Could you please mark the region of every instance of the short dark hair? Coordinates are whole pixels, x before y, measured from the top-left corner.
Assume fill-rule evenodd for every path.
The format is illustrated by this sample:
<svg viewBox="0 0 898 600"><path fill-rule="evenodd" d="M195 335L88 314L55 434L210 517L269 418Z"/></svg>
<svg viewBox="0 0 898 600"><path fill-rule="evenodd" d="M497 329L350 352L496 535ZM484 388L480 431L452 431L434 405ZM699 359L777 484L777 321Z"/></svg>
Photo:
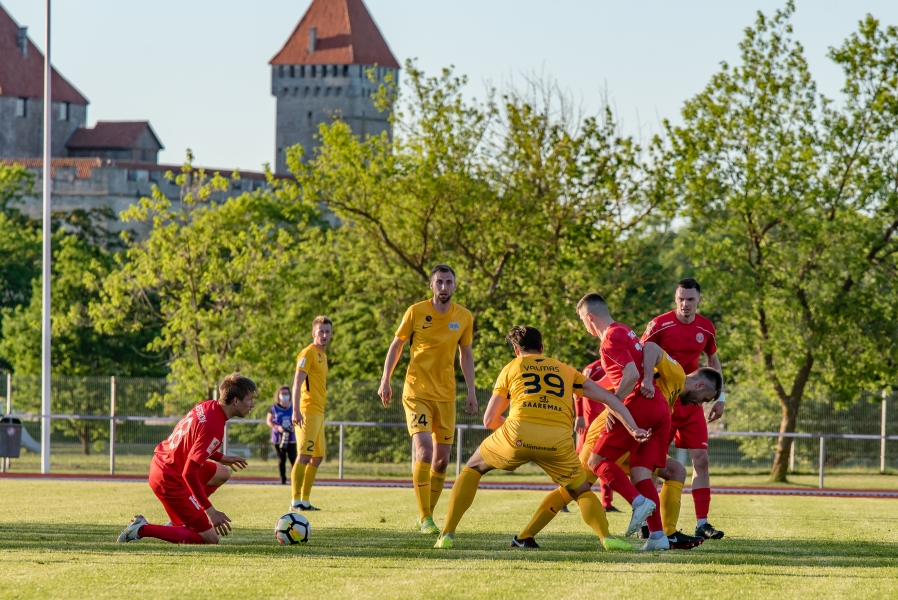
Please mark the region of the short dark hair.
<svg viewBox="0 0 898 600"><path fill-rule="evenodd" d="M703 379L704 379L711 389L715 389L716 393L713 398L709 399L716 401L719 397L722 391L723 383L721 372L709 367L703 367L697 370L698 375Z"/></svg>
<svg viewBox="0 0 898 600"><path fill-rule="evenodd" d="M594 293L589 293L582 297L578 303L576 309L578 314L584 310L591 314L603 313L605 315L609 315L608 307L604 299L600 294L593 292Z"/></svg>
<svg viewBox="0 0 898 600"><path fill-rule="evenodd" d="M701 294L701 287L699 283L693 278L684 278L679 281L676 288L691 289L695 289Z"/></svg>
<svg viewBox="0 0 898 600"><path fill-rule="evenodd" d="M219 387L219 400L227 405L231 404L234 400L242 400L248 395L257 391L257 386L251 379L244 377L238 373L232 373L223 379Z"/></svg>
<svg viewBox="0 0 898 600"><path fill-rule="evenodd" d="M439 272L442 273L450 273L454 276L452 277L456 279L456 275L453 269L449 265L440 263L442 264L438 264L431 269L430 276L431 281L434 275Z"/></svg>
<svg viewBox="0 0 898 600"><path fill-rule="evenodd" d="M532 327L519 325L512 328L506 337L506 341L510 343L520 350L528 352L541 352L543 347L542 336L538 330Z"/></svg>

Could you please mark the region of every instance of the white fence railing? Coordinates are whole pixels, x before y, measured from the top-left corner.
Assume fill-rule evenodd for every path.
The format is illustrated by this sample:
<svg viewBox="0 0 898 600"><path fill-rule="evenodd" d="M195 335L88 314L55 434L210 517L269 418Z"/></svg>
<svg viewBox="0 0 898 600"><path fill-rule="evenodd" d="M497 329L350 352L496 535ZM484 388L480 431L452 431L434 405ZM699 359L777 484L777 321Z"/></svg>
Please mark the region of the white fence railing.
<svg viewBox="0 0 898 600"><path fill-rule="evenodd" d="M880 441L880 472L886 472L886 441L898 441L898 435L887 436L884 428L881 435L863 434L839 434L798 432L794 433L727 431L709 431L711 438L744 437L756 437L775 438L784 437L796 439L817 439L819 444L819 488L824 488L826 453L826 439ZM109 423L110 430L109 457L109 474L115 474L116 456L116 442L115 429L117 423L140 422L154 425L173 424L180 420L180 417L116 415L114 405L110 409L111 415L43 414L8 414L4 416L27 421L39 421L50 424L54 420L63 420L104 421ZM345 434L347 427L366 428L406 428L406 423L375 422L369 421L325 421L325 426L339 427L338 446L338 478L343 480L346 449ZM456 475L461 472L463 465L463 451L466 431L487 431L483 425L466 424L456 426ZM223 444L223 452L228 453L228 429L236 426L265 424L263 419L241 419L227 424ZM791 444L793 452L790 458L790 471L794 471L795 444ZM8 469L9 459L0 462L3 473Z"/></svg>

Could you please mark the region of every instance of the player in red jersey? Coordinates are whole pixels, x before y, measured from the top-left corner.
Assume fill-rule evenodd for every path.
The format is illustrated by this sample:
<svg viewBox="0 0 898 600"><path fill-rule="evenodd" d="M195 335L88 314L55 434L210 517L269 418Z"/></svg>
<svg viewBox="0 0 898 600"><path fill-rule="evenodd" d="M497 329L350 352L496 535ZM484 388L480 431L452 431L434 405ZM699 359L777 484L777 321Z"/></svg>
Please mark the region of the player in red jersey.
<svg viewBox="0 0 898 600"><path fill-rule="evenodd" d="M612 427L600 433L589 460L589 466L597 476L630 504L634 511L625 535L630 535L639 528L643 520L647 521L651 534L642 550L669 550L669 540L664 534L661 518L656 509L661 503L651 475L653 470L666 466L670 412L662 393L652 381L654 390L651 398L644 396L637 386L643 379L643 350L638 338L628 326L613 320L603 299L598 293L590 293L581 299L577 307L578 315L589 333L601 338L601 362L616 395L630 411L638 427L651 431L651 437L642 443L625 439L626 428ZM630 453L630 479L616 462L628 452Z"/></svg>
<svg viewBox="0 0 898 600"><path fill-rule="evenodd" d="M698 370L701 353L707 354L707 366L721 373L721 365L717 354L716 331L710 320L695 313L702 300L700 285L694 278L686 278L678 282L675 294L676 309L656 317L649 322L642 338L643 342L654 342L681 364L686 374ZM702 405L684 405L677 401L673 411L670 435L676 447L688 450L693 464L692 493L697 521L695 535L710 539L721 539L725 532L715 529L708 521L710 490L708 447L708 430ZM715 421L723 416L725 405L725 396L722 389L720 395L709 412L708 421Z"/></svg>
<svg viewBox="0 0 898 600"><path fill-rule="evenodd" d="M605 408L604 404L592 401L582 396L575 396L575 409L576 413L575 428L577 435L577 442L576 451L579 457L586 438L589 427L596 418L604 412ZM608 387L605 383L606 375L599 359L586 366L582 372L585 376L596 382L602 387ZM599 480L601 489L601 501L605 512L622 512L612 505L613 497L613 491L610 487ZM567 511L567 505L563 510Z"/></svg>
<svg viewBox="0 0 898 600"><path fill-rule="evenodd" d="M219 400L209 400L196 405L177 425L171 435L157 446L150 468L149 484L171 519L171 526L152 525L141 515L137 515L129 526L119 535L118 542L128 542L148 538L155 538L173 543L198 544L218 544L220 535L227 535L231 528L229 517L212 506L208 497L231 477L228 467L241 470L248 465L243 458L223 455L219 449L223 440L226 421L235 417L244 418L254 406L254 398L257 388L253 381L234 373L224 379L219 388Z"/></svg>

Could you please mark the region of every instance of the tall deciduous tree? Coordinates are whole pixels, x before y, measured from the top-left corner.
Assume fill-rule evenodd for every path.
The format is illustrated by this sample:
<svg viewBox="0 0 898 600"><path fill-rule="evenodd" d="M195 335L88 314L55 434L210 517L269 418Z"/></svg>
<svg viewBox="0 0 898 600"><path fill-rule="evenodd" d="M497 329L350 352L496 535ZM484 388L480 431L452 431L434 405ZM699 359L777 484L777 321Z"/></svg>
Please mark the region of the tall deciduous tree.
<svg viewBox="0 0 898 600"><path fill-rule="evenodd" d="M795 8L791 2L771 18L761 14L740 45L742 64L732 68L725 64L703 91L684 105L682 126L670 128L672 170L689 219L693 258L716 309L725 315L721 328L727 343L723 349L742 383L762 381L782 405L780 432L793 432L803 397L813 384L826 384L848 396L886 384L895 358L895 259L898 218L896 166L898 127L896 116L896 36L893 27L883 32L871 18L831 57L846 70L845 102L836 106L817 93L800 44L793 39L789 20ZM785 481L792 438L780 437L771 476Z"/></svg>

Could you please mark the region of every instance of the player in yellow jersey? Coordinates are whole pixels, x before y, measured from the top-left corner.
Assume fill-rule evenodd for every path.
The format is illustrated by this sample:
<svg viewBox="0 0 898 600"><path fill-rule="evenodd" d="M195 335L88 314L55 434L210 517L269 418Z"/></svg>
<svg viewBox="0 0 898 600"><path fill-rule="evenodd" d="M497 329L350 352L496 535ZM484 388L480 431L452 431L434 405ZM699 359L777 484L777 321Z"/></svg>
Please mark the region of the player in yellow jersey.
<svg viewBox="0 0 898 600"><path fill-rule="evenodd" d="M678 397L684 405L699 404L715 400L720 393L722 382L719 372L712 369L700 369L686 376L682 367L656 344L649 342L643 346L643 365L644 379L640 383L640 391L649 399L654 395L653 380L672 409ZM688 549L698 546L703 542L703 538L684 534L676 529L682 491L686 476L685 466L669 457L664 468L655 470L652 474L665 480L660 494L661 502L661 519L670 549ZM573 500L561 486L547 496L527 527L516 537L524 547L535 547L534 537L552 520L560 508ZM605 411L596 418L590 426L579 458L587 473L588 480L594 484L598 479L589 466L592 450L602 431L607 427L613 426L616 419ZM629 470L629 452L619 459L622 468Z"/></svg>
<svg viewBox="0 0 898 600"><path fill-rule="evenodd" d="M313 320L312 331L313 343L303 349L298 355L293 390L293 422L297 429L297 446L299 457L294 463L291 474L292 501L290 507L291 511L309 511L320 510L310 504L310 494L317 471L325 455L324 412L326 401L326 388L328 369L326 348L333 335L332 321L324 316L318 316Z"/></svg>
<svg viewBox="0 0 898 600"><path fill-rule="evenodd" d="M433 299L412 305L407 309L387 354L379 391L384 407L388 407L392 399L391 377L406 342L410 344L411 357L404 384L402 399L409 433L413 438L414 454L413 481L419 513L416 525L424 534L439 534L439 529L433 521L433 512L443 488L451 449L454 440L456 419L456 384L454 363L456 350L460 353L460 363L467 388L466 413L474 416L478 409L474 386L475 372L472 348L473 332L473 315L465 308L450 301L457 286L454 270L447 265L441 264L432 268L430 281Z"/></svg>
<svg viewBox="0 0 898 600"><path fill-rule="evenodd" d="M514 346L516 358L502 369L484 416L484 426L495 431L480 446L453 484L446 524L435 548L452 548L457 525L473 501L481 476L495 468L511 471L531 461L538 465L578 503L583 519L599 536L605 549L632 550L631 546L610 536L606 517L600 501L592 491L585 472L576 454L572 433L574 417L572 393L604 403L639 442L648 439L651 433L638 428L628 410L616 396L598 386L575 369L557 360L543 356L542 335L535 328L523 326L513 327L506 339ZM510 412L507 419L501 415L507 408Z"/></svg>

